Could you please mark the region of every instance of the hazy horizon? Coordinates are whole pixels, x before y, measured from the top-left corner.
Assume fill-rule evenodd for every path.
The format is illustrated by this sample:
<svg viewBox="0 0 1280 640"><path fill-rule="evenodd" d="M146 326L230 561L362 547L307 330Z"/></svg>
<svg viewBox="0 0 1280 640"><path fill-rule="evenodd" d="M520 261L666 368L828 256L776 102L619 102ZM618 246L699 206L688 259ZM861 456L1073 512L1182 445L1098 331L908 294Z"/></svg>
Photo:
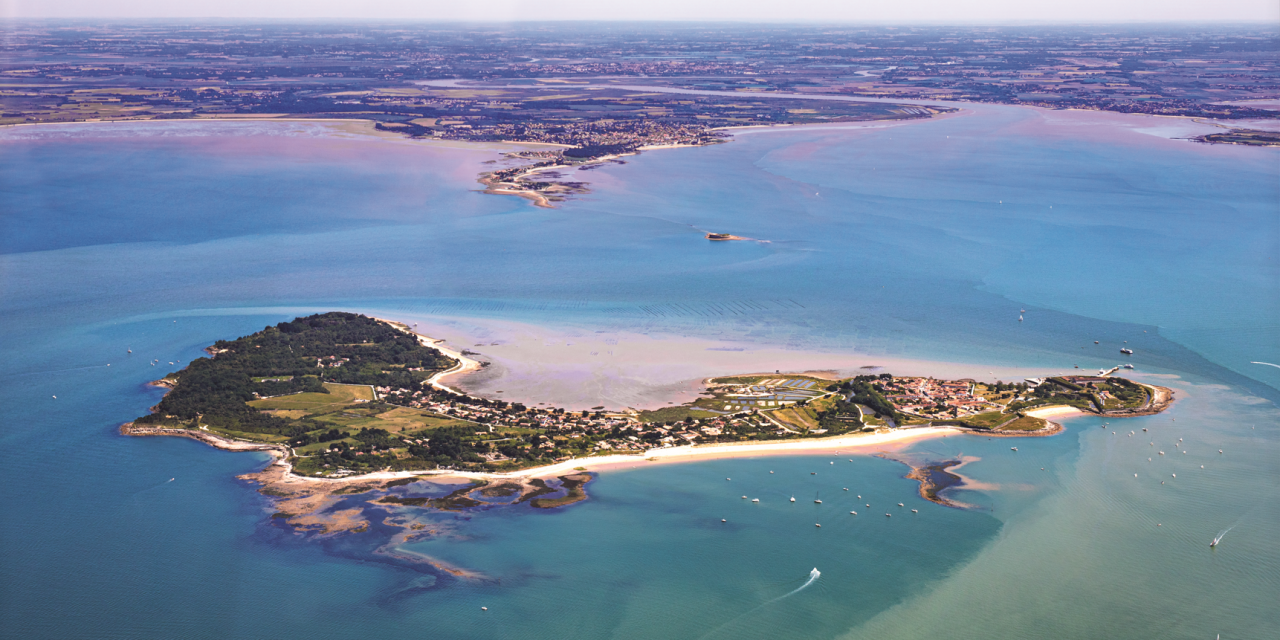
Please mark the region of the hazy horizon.
<svg viewBox="0 0 1280 640"><path fill-rule="evenodd" d="M759 1L704 0L698 1L660 0L639 4L605 6L584 0L551 0L536 4L511 0L499 0L481 5L439 2L412 2L405 0L376 0L358 5L334 0L276 0L272 1L230 0L213 4L189 0L0 0L0 19L190 19L411 21L416 22L492 22L496 23L581 21L600 22L716 22L814 24L898 23L903 24L1016 24L1199 23L1269 22L1280 26L1280 4L1271 0L1229 0L1212 4L1187 0L1164 2L1157 0L1081 0L1077 2L1023 3L1006 0L973 0L966 2L927 0L901 5L800 0L784 4Z"/></svg>

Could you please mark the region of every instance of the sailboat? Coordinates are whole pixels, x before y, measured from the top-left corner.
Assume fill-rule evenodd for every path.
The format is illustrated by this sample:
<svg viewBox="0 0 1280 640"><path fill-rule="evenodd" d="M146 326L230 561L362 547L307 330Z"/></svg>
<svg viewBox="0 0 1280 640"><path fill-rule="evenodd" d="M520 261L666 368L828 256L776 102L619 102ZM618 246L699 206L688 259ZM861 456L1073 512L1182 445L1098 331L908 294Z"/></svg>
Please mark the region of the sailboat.
<svg viewBox="0 0 1280 640"><path fill-rule="evenodd" d="M1018 319L1019 323L1020 322L1024 321L1024 319L1022 315L1020 315Z"/></svg>
<svg viewBox="0 0 1280 640"><path fill-rule="evenodd" d="M815 496L814 504L820 504L823 502L819 499L820 493L819 491Z"/></svg>

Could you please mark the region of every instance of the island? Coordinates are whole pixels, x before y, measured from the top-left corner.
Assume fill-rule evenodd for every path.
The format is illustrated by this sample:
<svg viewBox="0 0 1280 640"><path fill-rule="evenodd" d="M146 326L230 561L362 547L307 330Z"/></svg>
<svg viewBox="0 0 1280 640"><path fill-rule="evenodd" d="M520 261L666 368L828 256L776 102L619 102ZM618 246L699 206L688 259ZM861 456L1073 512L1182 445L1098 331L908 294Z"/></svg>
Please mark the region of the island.
<svg viewBox="0 0 1280 640"><path fill-rule="evenodd" d="M1230 144L1250 146L1280 146L1280 132L1242 128L1232 128L1227 131L1219 133L1208 134L1192 138L1194 141L1212 144Z"/></svg>
<svg viewBox="0 0 1280 640"><path fill-rule="evenodd" d="M268 452L275 460L262 471L244 476L275 501L275 517L298 530L324 533L367 530L369 523L362 508L333 508L353 494L382 508L458 511L528 504L534 508L558 508L586 499L593 467L717 456L846 449L944 433L972 433L995 437L1052 435L1062 427L1035 414L1054 406L1116 417L1160 412L1172 399L1172 392L1102 372L1095 376L1066 376L1009 383L894 376L888 373L832 379L805 374L761 374L707 379L702 395L690 403L643 411L568 410L479 397L447 386L447 377L483 368L473 353L452 350L400 323L343 311L297 318L237 339L218 341L206 350L210 354L153 383L168 391L150 413L120 427L127 436L186 436L228 450ZM412 485L428 480L434 486L460 484L445 495L424 493Z"/></svg>

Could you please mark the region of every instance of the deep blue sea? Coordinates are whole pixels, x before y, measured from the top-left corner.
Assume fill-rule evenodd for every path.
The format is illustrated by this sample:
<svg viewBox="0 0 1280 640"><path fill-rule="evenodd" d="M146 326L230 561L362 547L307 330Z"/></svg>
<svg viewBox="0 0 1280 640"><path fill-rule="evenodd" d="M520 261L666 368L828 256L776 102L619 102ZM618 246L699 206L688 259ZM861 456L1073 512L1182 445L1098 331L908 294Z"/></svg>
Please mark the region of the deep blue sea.
<svg viewBox="0 0 1280 640"><path fill-rule="evenodd" d="M481 195L474 180L498 147L410 143L318 123L138 123L9 128L0 131L0 634L16 638L878 638L1277 638L1280 585L1280 366L1280 339L1280 154L1276 150L1205 146L1161 136L1153 120L1051 116L1033 109L971 105L963 116L881 128L826 127L747 132L720 146L648 152L583 174L594 192L549 211L519 199ZM266 464L260 454L220 452L188 439L121 438L115 429L156 403L161 392L144 384L203 355L203 347L297 315L332 308L429 323L519 322L554 335L621 332L829 353L1008 367L1112 367L1128 343L1137 380L1173 387L1180 398L1165 415L1123 420L1069 419L1061 436L1013 441L954 436L914 443L903 454L921 460L975 457L961 472L971 483L952 495L974 509L952 509L922 501L899 462L864 455L763 457L600 472L586 502L558 510L507 509L423 516L439 534L403 547L481 573L486 580L462 580L373 552L387 531L308 539L273 524L268 500L234 477ZM757 241L709 244L706 231L731 232ZM1230 527L1222 545L1210 551L1208 541Z"/></svg>

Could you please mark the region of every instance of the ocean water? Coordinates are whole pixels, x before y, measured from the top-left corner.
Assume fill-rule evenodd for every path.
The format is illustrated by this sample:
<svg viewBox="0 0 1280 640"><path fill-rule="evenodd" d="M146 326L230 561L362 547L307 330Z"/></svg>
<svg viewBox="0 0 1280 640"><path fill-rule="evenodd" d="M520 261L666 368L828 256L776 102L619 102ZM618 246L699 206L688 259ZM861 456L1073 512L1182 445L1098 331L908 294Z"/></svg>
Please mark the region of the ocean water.
<svg viewBox="0 0 1280 640"><path fill-rule="evenodd" d="M584 174L594 192L554 210L476 192L475 175L499 155L491 148L415 144L317 123L179 123L12 128L0 135L0 469L6 490L0 498L0 630L12 637L319 637L916 638L934 632L965 638L1274 638L1280 580L1277 423L1280 370L1251 361L1279 363L1280 156L1271 150L1200 146L1159 136L1150 122L975 105L963 116L901 126L805 128L742 133L727 145L646 153ZM482 574L486 580L465 581L376 553L388 531L323 539L303 538L272 524L268 502L234 476L262 467L261 454L226 454L187 440L122 438L114 430L159 399L145 383L202 355L202 347L302 313L335 308L363 311L484 336L486 323L517 322L542 332L548 342L579 336L637 335L692 344L967 364L980 377L987 367L1070 370L1116 365L1128 343L1138 379L1174 387L1180 400L1164 415L1124 420L1070 419L1062 436L1011 441L955 436L916 443L899 453L919 460L976 457L960 471L972 482L953 496L975 508L955 510L922 501L901 463L865 455L769 457L606 471L589 486L590 500L561 510L497 509L463 515L422 514L441 534L403 547ZM730 232L756 241L708 244L706 231ZM1207 541L1230 526L1225 543L1210 551ZM536 378L539 363L508 361ZM627 385L627 364L609 369Z"/></svg>

